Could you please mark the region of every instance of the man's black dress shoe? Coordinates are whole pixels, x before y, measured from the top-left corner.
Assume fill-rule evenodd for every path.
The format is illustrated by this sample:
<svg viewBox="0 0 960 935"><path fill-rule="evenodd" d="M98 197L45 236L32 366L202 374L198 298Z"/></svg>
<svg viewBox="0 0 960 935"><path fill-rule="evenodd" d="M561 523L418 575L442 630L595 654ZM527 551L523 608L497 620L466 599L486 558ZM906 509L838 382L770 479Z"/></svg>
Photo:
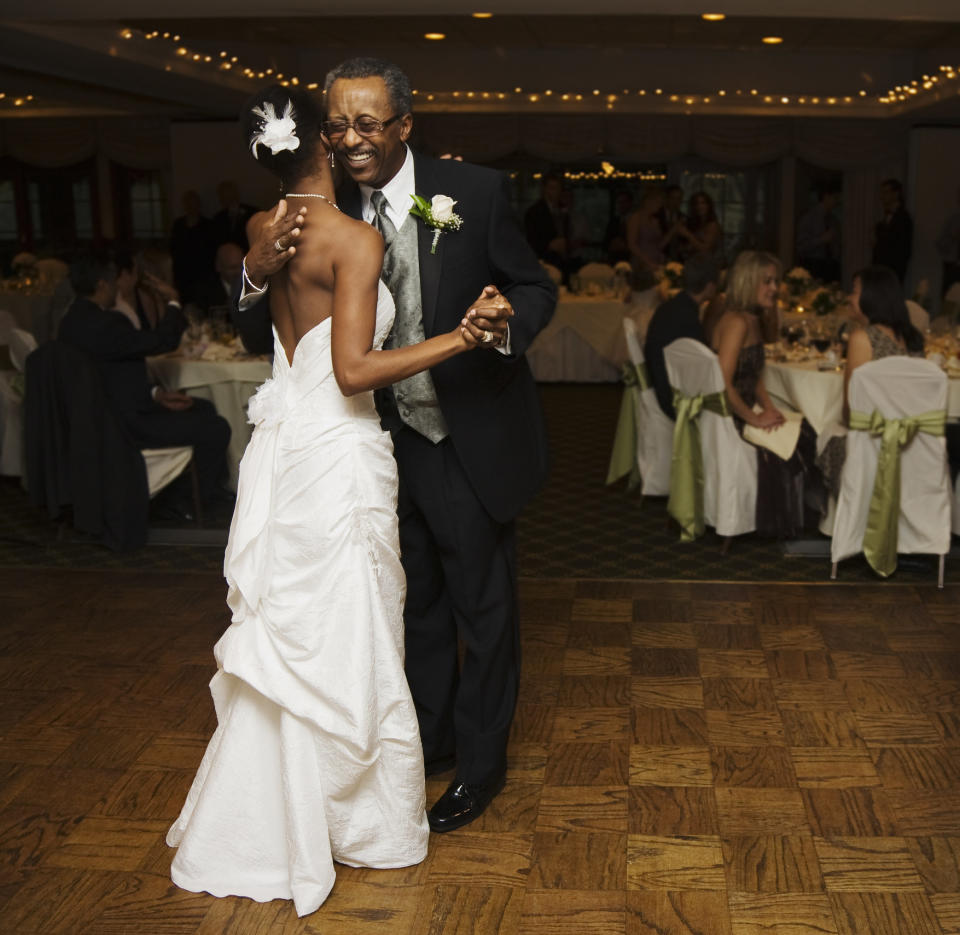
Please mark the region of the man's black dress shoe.
<svg viewBox="0 0 960 935"><path fill-rule="evenodd" d="M456 758L454 754L447 754L449 755L440 756L425 761L425 776L430 776L446 772L454 768L456 762Z"/></svg>
<svg viewBox="0 0 960 935"><path fill-rule="evenodd" d="M468 784L455 779L428 813L428 819L431 830L437 833L442 833L462 827L480 816L496 795L505 787L505 774L500 774L484 784Z"/></svg>

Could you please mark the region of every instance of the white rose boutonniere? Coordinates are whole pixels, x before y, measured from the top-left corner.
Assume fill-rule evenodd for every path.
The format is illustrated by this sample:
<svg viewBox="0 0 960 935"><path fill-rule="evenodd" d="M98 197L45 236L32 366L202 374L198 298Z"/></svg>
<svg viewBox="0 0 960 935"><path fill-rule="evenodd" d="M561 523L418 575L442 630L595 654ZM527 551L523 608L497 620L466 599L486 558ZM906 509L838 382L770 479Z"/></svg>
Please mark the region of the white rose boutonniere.
<svg viewBox="0 0 960 935"><path fill-rule="evenodd" d="M453 211L456 201L446 195L440 194L434 195L429 203L423 196L411 195L415 205L410 209L410 213L424 221L434 232L431 248L431 254L435 254L440 235L444 232L459 230L462 225L462 218Z"/></svg>

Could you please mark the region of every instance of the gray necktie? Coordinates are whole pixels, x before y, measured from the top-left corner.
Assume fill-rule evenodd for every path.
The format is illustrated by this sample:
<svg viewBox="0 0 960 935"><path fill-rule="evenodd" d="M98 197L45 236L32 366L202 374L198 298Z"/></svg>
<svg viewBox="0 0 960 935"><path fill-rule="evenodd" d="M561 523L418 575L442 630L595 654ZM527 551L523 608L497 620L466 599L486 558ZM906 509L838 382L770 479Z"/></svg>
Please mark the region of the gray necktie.
<svg viewBox="0 0 960 935"><path fill-rule="evenodd" d="M387 203L382 191L374 191L371 196L371 204L375 212L373 226L382 233L386 247L381 277L394 298L396 313L393 329L384 346L388 348L402 347L422 342L425 338L423 325L419 275L419 256L416 224L412 223L402 224L399 232L386 212ZM443 439L448 433L429 371L423 371L392 385L399 415L404 423L435 443Z"/></svg>

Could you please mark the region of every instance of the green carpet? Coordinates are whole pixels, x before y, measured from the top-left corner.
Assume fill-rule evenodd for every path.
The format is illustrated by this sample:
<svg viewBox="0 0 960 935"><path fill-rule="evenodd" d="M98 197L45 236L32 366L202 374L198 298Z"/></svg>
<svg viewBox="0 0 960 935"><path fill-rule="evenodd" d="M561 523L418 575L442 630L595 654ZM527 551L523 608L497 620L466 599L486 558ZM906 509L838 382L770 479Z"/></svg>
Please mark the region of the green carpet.
<svg viewBox="0 0 960 935"><path fill-rule="evenodd" d="M828 582L829 561L826 555L815 558L786 556L781 544L749 535L736 538L724 556L718 538L710 531L698 542L681 544L676 526L667 518L665 498L641 498L638 492L628 493L623 483L608 487L604 484L621 391L616 385L542 385L541 392L551 443L551 472L546 486L520 518L518 525L519 572L522 577L678 580ZM0 566L97 568L114 567L145 570L211 571L220 569L230 513L227 508L208 518L204 530L157 521L151 524L151 545L134 553L114 553L67 528L61 528L33 509L18 482L0 479ZM902 558L899 571L887 582L876 577L860 557L841 564L839 582L913 583L935 583L935 561L925 557ZM947 581L960 581L957 560L947 559ZM826 540L816 535L822 549Z"/></svg>

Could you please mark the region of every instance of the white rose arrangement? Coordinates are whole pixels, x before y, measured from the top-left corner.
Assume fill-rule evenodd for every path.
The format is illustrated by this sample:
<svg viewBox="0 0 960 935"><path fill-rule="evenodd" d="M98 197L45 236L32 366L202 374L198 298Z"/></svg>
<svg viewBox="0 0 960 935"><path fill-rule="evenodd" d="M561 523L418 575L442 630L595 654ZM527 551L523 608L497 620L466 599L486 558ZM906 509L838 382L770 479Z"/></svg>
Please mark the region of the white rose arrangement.
<svg viewBox="0 0 960 935"><path fill-rule="evenodd" d="M459 230L462 225L462 218L453 211L456 201L446 195L440 194L434 195L429 203L423 196L411 195L415 205L410 209L410 213L417 217L434 230L434 234L430 253L435 254L440 235L444 232Z"/></svg>

